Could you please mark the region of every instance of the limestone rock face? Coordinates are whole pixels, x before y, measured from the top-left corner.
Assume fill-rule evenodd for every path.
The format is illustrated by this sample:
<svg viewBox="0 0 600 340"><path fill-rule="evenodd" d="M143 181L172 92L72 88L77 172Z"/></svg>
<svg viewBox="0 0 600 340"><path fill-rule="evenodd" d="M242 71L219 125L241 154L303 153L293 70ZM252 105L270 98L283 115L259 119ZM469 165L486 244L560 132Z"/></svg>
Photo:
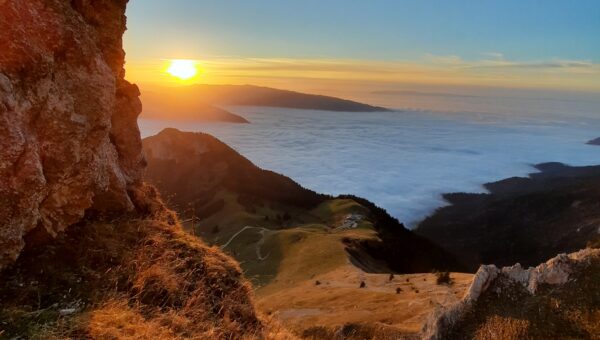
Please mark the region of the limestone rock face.
<svg viewBox="0 0 600 340"><path fill-rule="evenodd" d="M488 288L491 283L498 275L498 270L496 266L492 265L482 265L477 272L474 277L470 287L463 299L467 301L476 301L482 293Z"/></svg>
<svg viewBox="0 0 600 340"><path fill-rule="evenodd" d="M561 286L565 284L570 280L573 273L579 265L600 258L600 249L587 248L571 254L561 254L535 267L523 269L520 264L500 269L493 265L482 265L474 276L471 286L461 301L444 309L436 311L429 319L423 330L422 335L423 339L447 339L447 334L465 315L471 311L481 295L485 293L493 283L505 290L512 291L515 285L521 285L528 294L535 295L541 285ZM495 291L496 294L502 291Z"/></svg>
<svg viewBox="0 0 600 340"><path fill-rule="evenodd" d="M92 210L102 214L134 210L134 203L128 193L140 184L143 165L140 136L136 121L141 109L138 88L124 80L122 36L126 28L125 8L128 0L0 0L0 269L15 260L26 243L44 237L53 236L82 219L86 212Z"/></svg>

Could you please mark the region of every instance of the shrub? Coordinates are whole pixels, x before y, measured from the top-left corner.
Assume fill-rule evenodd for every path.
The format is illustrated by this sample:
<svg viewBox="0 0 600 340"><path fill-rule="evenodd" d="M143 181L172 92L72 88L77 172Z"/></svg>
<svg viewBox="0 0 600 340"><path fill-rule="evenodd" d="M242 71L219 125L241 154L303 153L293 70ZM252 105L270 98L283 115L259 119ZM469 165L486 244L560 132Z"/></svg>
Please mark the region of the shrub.
<svg viewBox="0 0 600 340"><path fill-rule="evenodd" d="M445 284L449 284L449 285L453 284L453 280L450 276L450 272L448 271L442 271L440 272L435 272L436 277L436 281L438 285Z"/></svg>

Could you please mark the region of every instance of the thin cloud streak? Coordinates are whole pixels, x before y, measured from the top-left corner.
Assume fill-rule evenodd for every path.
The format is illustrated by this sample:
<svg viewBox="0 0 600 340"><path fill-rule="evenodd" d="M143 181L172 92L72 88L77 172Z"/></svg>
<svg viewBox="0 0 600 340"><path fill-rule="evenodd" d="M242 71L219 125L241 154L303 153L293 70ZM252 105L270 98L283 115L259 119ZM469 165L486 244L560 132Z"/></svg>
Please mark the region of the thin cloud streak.
<svg viewBox="0 0 600 340"><path fill-rule="evenodd" d="M197 60L203 69L203 75L198 81L206 83L221 83L225 81L232 83L254 83L266 78L279 79L333 80L354 82L358 81L388 83L406 83L514 87L563 89L589 91L600 91L600 64L585 60L569 60L511 61L499 52L488 52L483 55L488 58L477 60L467 60L455 55L443 56L428 54L419 62L340 59L251 58L238 58L214 57ZM130 61L127 66L128 74L131 80L143 83L155 83L174 82L162 70L164 61Z"/></svg>

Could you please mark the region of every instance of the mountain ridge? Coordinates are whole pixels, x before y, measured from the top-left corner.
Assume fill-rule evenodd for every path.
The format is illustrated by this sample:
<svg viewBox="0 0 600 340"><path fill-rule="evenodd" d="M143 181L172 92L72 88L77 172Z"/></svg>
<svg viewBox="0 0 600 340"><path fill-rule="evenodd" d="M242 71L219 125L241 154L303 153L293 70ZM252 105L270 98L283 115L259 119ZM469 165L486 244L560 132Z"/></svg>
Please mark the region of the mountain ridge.
<svg viewBox="0 0 600 340"><path fill-rule="evenodd" d="M600 166L571 167L560 163L543 163L535 166L541 172L533 173L528 177L514 177L483 185L491 192L486 194L450 193L443 197L452 204L439 209L420 223L415 232L433 241L459 257L464 265L474 271L480 263L492 263L504 266L519 262L524 265L535 265L542 262L558 253L575 251L598 239L598 229L597 224L600 219L597 203L600 199Z"/></svg>
<svg viewBox="0 0 600 340"><path fill-rule="evenodd" d="M141 96L145 106L142 118L165 119L180 119L206 121L247 122L243 117L228 111L227 106L255 106L296 109L347 112L391 112L389 109L325 95L311 94L252 85L219 85L198 84L178 87L164 87L150 88Z"/></svg>
<svg viewBox="0 0 600 340"><path fill-rule="evenodd" d="M165 93L157 94L159 93L146 91L142 94L141 98L144 105L140 118L147 119L166 119L190 121L218 122L239 123L250 123L248 120L241 116L224 109L217 106L200 101L196 101L191 103L179 100L176 96L172 97Z"/></svg>
<svg viewBox="0 0 600 340"><path fill-rule="evenodd" d="M361 216L371 221L373 230L377 232L378 238L370 240L361 238L354 240L348 239L344 244L352 259L360 256L372 258L375 263L385 263L392 270L399 272L415 272L442 269L457 268L448 255L439 250L434 244L412 233L384 210L365 199L350 195L343 195L336 197L320 194L302 187L289 178L271 171L260 169L234 150L214 137L203 133L182 132L169 127L156 135L143 139L143 145L148 165L145 179L156 186L172 207L180 212L184 219L191 218L190 212L205 219L234 203L243 205L243 220L256 212L264 210L264 206L278 206L281 221L273 221L273 215L256 216L249 225L279 223L283 225L296 220L296 216L336 200L344 200L360 207ZM230 198L223 198L223 191L235 194L235 202L230 202ZM225 232L224 225L219 225L220 233ZM244 225L240 224L231 228L241 229ZM367 271L375 268L364 267ZM267 228L287 228L280 226ZM308 215L302 219L311 219ZM397 257L398 261L390 260Z"/></svg>

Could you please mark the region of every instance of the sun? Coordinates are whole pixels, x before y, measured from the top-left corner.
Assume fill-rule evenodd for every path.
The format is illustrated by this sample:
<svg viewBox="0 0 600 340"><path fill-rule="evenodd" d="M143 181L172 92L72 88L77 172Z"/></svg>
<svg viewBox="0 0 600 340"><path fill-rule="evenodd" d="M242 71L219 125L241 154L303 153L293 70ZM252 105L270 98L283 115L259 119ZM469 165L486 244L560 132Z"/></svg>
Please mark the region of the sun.
<svg viewBox="0 0 600 340"><path fill-rule="evenodd" d="M192 78L198 74L198 69L195 62L192 60L187 60L178 59L174 60L171 60L167 72L171 75L182 80L188 80Z"/></svg>

